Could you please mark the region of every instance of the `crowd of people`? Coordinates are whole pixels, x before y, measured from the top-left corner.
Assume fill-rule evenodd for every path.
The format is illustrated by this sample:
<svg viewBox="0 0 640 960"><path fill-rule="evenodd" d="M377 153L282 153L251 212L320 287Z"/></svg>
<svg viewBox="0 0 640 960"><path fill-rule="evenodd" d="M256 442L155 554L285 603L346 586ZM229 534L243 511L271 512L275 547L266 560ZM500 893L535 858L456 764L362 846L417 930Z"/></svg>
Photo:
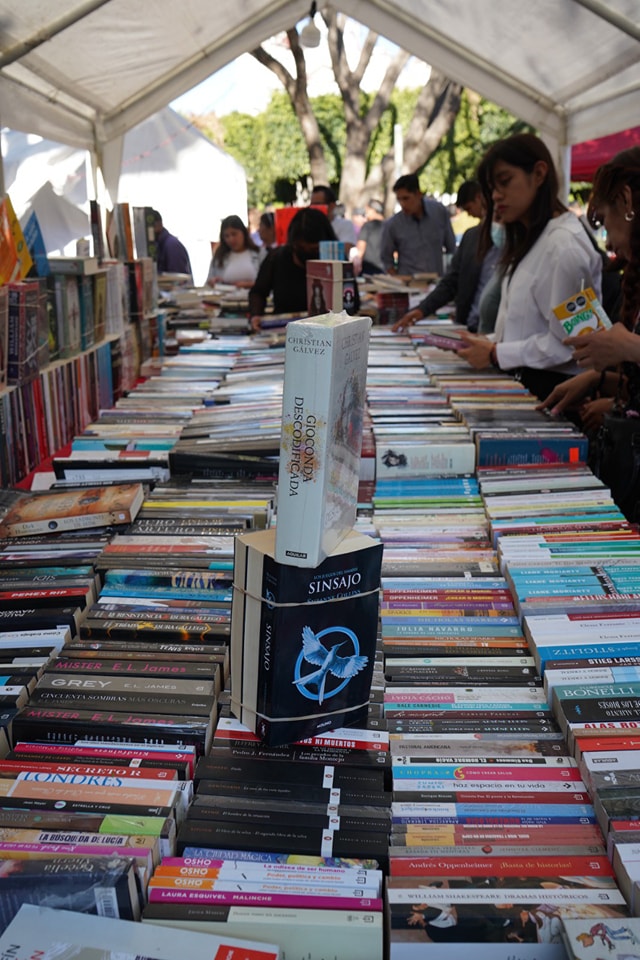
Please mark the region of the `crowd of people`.
<svg viewBox="0 0 640 960"><path fill-rule="evenodd" d="M274 215L268 211L258 218L252 234L239 215L224 218L207 280L249 288L249 310L256 329L271 296L275 313L306 312L305 266L308 259L318 259L321 241L342 241L345 252L367 274L426 275L440 278L429 294L395 324L395 331L403 330L453 302L457 322L465 327L460 355L473 369L496 368L517 377L540 401L540 409L569 415L592 435L612 416L638 421L638 463L632 468L640 476L640 279L640 147L624 151L597 170L586 217L577 215L560 200L558 176L549 150L539 137L524 132L496 142L478 164L477 179L460 184L456 206L478 220L456 243L448 208L423 194L416 174L401 175L393 187L399 211L386 219L383 203L372 197L351 221L343 215L333 190L328 185L315 185L309 207L300 209L290 221L285 244L276 244ZM576 337L565 337L552 309L586 286L594 289L612 320L610 329ZM159 270L190 272L189 257L183 245L165 229L159 213L156 222ZM596 243L595 230L605 229L608 254ZM444 271L445 255L450 255L449 267Z"/></svg>

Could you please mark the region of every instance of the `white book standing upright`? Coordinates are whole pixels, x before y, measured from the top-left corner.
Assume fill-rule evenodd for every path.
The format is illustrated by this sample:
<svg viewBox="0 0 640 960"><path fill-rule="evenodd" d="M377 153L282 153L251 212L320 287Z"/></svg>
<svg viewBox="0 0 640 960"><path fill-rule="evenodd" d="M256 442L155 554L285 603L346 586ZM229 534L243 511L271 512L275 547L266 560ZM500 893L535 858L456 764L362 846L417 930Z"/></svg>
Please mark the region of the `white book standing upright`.
<svg viewBox="0 0 640 960"><path fill-rule="evenodd" d="M364 317L351 317L344 313L329 314L292 322L287 326L282 427L279 469L275 557L278 562L305 567L317 567L355 524L365 401L368 347L371 319Z"/></svg>

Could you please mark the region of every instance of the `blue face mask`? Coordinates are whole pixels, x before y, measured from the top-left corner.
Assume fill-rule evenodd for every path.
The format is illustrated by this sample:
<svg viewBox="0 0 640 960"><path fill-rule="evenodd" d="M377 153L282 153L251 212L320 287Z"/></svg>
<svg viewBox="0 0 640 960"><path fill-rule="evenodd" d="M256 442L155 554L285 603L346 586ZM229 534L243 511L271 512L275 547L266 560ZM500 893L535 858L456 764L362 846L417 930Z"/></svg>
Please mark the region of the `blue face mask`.
<svg viewBox="0 0 640 960"><path fill-rule="evenodd" d="M497 249L501 249L504 244L505 238L505 228L503 224L495 222L492 222L491 227L491 236L492 242Z"/></svg>

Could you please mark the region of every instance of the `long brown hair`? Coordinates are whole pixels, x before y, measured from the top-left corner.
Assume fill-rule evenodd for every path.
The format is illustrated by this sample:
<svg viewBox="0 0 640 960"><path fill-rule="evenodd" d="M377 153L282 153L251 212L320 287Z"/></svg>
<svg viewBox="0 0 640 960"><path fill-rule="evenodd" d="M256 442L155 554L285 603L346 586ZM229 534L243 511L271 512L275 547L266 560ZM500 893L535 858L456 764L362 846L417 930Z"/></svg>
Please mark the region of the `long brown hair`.
<svg viewBox="0 0 640 960"><path fill-rule="evenodd" d="M213 259L218 266L222 266L225 262L232 251L224 239L224 232L229 228L238 230L243 233L244 241L244 250L258 251L258 247L252 239L246 226L240 217L236 215L230 215L222 220L220 230L220 241L216 249Z"/></svg>
<svg viewBox="0 0 640 960"><path fill-rule="evenodd" d="M597 226L601 219L600 211L603 205L612 206L622 196L624 186L630 187L632 198L632 208L634 214L631 224L631 256L624 266L622 285L622 306L619 319L630 329L634 327L640 306L640 147L634 147L616 154L611 161L600 166L596 172L588 205L587 215L592 225Z"/></svg>
<svg viewBox="0 0 640 960"><path fill-rule="evenodd" d="M554 162L547 147L539 137L529 133L520 133L498 141L488 150L478 167L477 175L485 199L487 212L482 224L479 248L479 255L484 256L491 246L491 228L494 212L493 194L494 184L493 172L497 162L501 161L531 174L537 162L544 161L547 166L547 174L539 187L529 210L528 224L517 222L505 224L505 243L500 261L511 274L538 240L548 222L556 214L567 210L558 198L559 184Z"/></svg>

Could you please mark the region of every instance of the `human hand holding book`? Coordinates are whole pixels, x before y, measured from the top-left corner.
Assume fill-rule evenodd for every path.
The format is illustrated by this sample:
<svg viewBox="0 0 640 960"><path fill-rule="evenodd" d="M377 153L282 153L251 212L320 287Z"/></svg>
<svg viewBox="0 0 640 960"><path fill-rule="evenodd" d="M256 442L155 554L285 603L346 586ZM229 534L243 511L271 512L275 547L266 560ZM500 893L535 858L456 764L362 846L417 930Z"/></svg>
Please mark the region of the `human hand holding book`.
<svg viewBox="0 0 640 960"><path fill-rule="evenodd" d="M575 359L579 366L592 368L597 371L601 371L625 361L640 362L640 338L619 322L607 330L599 330L589 333L584 333L563 339L563 343L573 349Z"/></svg>
<svg viewBox="0 0 640 960"><path fill-rule="evenodd" d="M499 366L495 352L496 345L494 341L484 336L465 331L460 334L463 345L457 352L464 359L473 367L477 369L483 369L491 365Z"/></svg>

